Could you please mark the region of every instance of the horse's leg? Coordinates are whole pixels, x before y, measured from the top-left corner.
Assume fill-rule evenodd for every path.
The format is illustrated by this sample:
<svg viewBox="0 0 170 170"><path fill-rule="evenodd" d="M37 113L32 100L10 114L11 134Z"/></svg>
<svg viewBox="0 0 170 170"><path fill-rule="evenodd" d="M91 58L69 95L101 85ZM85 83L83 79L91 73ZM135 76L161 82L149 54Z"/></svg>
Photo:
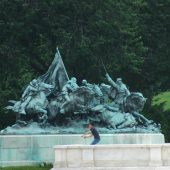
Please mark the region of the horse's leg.
<svg viewBox="0 0 170 170"><path fill-rule="evenodd" d="M111 124L107 127L110 127L114 129L117 129L115 124Z"/></svg>
<svg viewBox="0 0 170 170"><path fill-rule="evenodd" d="M120 129L124 128L129 127L133 124L132 121L127 118L125 118L125 119L118 127L118 129Z"/></svg>
<svg viewBox="0 0 170 170"><path fill-rule="evenodd" d="M144 119L144 123L145 121L148 125L149 124L153 122L147 119L147 118L140 114L136 112L133 112L132 115L134 115L134 116L142 119L143 121Z"/></svg>
<svg viewBox="0 0 170 170"><path fill-rule="evenodd" d="M41 107L37 105L36 104L35 109L36 111L44 114L47 114L47 110L46 110Z"/></svg>
<svg viewBox="0 0 170 170"><path fill-rule="evenodd" d="M39 116L39 120L42 125L45 125L43 124L47 123L48 118L47 114L43 114L42 116Z"/></svg>
<svg viewBox="0 0 170 170"><path fill-rule="evenodd" d="M60 107L60 113L63 114L65 113L65 109L64 109L70 102L69 101L65 101Z"/></svg>
<svg viewBox="0 0 170 170"><path fill-rule="evenodd" d="M31 100L32 96L28 96L25 101L21 103L19 111L21 114L25 114L26 116L26 114L25 110L27 105L28 105Z"/></svg>

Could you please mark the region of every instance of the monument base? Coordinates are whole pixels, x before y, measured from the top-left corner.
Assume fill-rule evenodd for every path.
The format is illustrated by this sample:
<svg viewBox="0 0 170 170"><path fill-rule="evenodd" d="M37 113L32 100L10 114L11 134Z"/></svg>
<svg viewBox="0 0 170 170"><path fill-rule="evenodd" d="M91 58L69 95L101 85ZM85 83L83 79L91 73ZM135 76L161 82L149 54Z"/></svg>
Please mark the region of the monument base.
<svg viewBox="0 0 170 170"><path fill-rule="evenodd" d="M53 163L54 161L54 153L53 146L58 145L64 145L81 144L86 145L91 143L92 139L92 138L88 139L85 139L80 136L82 135L75 135L71 134L73 135L0 135L0 167L2 166L6 166L33 165L43 163ZM166 141L164 139L164 135L160 134L101 134L101 140L100 144L162 144Z"/></svg>

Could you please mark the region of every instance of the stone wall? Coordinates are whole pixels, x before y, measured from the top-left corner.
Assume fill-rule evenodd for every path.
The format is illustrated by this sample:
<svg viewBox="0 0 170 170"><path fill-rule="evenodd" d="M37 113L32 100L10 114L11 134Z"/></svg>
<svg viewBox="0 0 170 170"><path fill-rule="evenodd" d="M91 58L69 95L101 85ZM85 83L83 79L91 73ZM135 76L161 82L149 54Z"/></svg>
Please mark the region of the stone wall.
<svg viewBox="0 0 170 170"><path fill-rule="evenodd" d="M75 145L55 146L55 161L53 170L83 170L87 169L91 170L95 170L99 169L104 170L127 170L125 169L132 170L170 170L170 144L118 144L112 145L96 145L95 146L89 145Z"/></svg>

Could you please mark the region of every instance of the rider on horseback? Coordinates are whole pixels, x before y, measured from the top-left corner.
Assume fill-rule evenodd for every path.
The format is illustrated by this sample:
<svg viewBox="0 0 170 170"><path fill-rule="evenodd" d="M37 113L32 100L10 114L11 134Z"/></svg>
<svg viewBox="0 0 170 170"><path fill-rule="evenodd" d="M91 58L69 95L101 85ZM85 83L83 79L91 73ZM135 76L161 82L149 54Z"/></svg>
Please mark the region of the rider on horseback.
<svg viewBox="0 0 170 170"><path fill-rule="evenodd" d="M20 108L19 110L21 114L26 114L25 109L26 105L29 103L32 98L32 97L38 90L38 83L36 79L33 79L30 83L26 88L23 94L22 95L21 103Z"/></svg>
<svg viewBox="0 0 170 170"><path fill-rule="evenodd" d="M123 102L125 98L129 95L130 95L130 92L124 83L123 83L121 78L117 78L116 82L113 81L109 75L110 74L106 74L106 77L109 82L111 85L111 86L115 88L117 92L115 98L114 102L119 105L119 106L121 109L122 111L123 107Z"/></svg>
<svg viewBox="0 0 170 170"><path fill-rule="evenodd" d="M83 79L82 81L82 85L83 87L87 87L91 89L93 89L93 85L87 82L87 80Z"/></svg>
<svg viewBox="0 0 170 170"><path fill-rule="evenodd" d="M74 91L79 87L77 84L77 79L74 77L72 77L71 80L67 81L67 82L62 89L62 93L64 97L64 98L66 101L70 101L70 99L69 94Z"/></svg>
<svg viewBox="0 0 170 170"><path fill-rule="evenodd" d="M22 93L21 103L19 108L19 112L22 114L26 114L25 109L32 99L36 96L38 92L44 90L42 89L47 89L47 92L45 92L45 95L48 95L54 87L55 86L51 85L41 82L37 82L39 81L35 79L34 78L26 88L23 94Z"/></svg>
<svg viewBox="0 0 170 170"><path fill-rule="evenodd" d="M62 108L66 103L70 102L70 99L69 94L77 90L79 87L77 84L77 79L74 77L72 77L71 80L66 81L68 82L63 86L62 90L62 94L65 100L65 101L61 106L60 113L64 113L64 110Z"/></svg>

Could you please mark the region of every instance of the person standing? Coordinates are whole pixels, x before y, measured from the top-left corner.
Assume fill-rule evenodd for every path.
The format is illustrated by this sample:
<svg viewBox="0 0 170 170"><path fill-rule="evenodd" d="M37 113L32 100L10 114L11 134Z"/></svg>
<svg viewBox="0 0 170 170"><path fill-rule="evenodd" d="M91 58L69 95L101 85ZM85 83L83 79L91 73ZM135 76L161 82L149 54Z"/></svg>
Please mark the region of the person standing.
<svg viewBox="0 0 170 170"><path fill-rule="evenodd" d="M98 132L94 126L94 124L93 123L89 123L88 126L89 131L90 129L90 133L82 135L82 137L87 138L92 137L93 135L94 139L91 143L90 145L95 145L99 143L100 141L100 136Z"/></svg>

